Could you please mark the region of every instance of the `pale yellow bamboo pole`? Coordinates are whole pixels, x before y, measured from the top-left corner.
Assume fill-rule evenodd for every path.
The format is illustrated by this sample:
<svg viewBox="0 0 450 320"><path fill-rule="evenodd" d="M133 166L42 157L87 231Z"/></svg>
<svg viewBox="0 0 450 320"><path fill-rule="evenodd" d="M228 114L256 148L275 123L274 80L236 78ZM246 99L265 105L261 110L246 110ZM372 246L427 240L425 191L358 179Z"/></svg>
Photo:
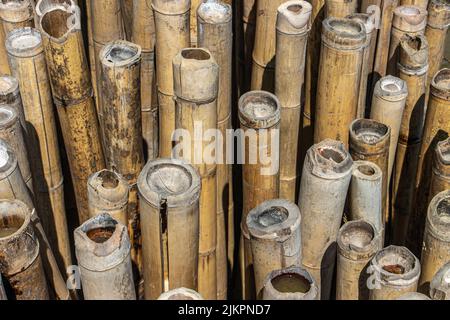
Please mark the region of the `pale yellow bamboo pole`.
<svg viewBox="0 0 450 320"><path fill-rule="evenodd" d="M190 27L191 47L197 47L198 43L198 38L197 36L198 32L197 21L197 17L199 6L206 0L190 0L191 4L190 15Z"/></svg>
<svg viewBox="0 0 450 320"><path fill-rule="evenodd" d="M327 18L331 17L338 18L344 18L348 16L357 12L358 6L358 0L326 0L325 3L325 17Z"/></svg>

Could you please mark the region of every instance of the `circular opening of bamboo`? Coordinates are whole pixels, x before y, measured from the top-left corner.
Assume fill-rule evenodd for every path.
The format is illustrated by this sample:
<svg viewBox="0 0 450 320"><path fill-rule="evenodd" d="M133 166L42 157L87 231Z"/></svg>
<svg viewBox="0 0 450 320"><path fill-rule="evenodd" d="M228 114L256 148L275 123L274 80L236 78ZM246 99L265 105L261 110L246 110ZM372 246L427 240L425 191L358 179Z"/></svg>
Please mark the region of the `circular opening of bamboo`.
<svg viewBox="0 0 450 320"><path fill-rule="evenodd" d="M33 50L39 49L43 50L41 46L42 43L41 38L41 34L36 30L32 28L27 27L16 29L9 33L5 44L8 51L9 52L14 55L19 55L29 53L31 54Z"/></svg>
<svg viewBox="0 0 450 320"><path fill-rule="evenodd" d="M104 243L110 239L114 233L117 227L113 226L111 227L101 227L92 229L87 231L86 233L89 238L90 239L96 243Z"/></svg>
<svg viewBox="0 0 450 320"><path fill-rule="evenodd" d="M259 224L264 227L267 227L275 225L280 224L287 220L289 216L289 213L287 209L283 207L270 207L258 215L257 219L256 219Z"/></svg>
<svg viewBox="0 0 450 320"><path fill-rule="evenodd" d="M36 14L39 16L41 16L43 12L47 10L56 4L58 5L71 6L74 4L72 0L41 0L37 3L36 8Z"/></svg>
<svg viewBox="0 0 450 320"><path fill-rule="evenodd" d="M198 48L188 48L190 49L186 49L182 50L181 54L184 59L188 59L193 60L203 61L211 59L211 55L209 53L202 49Z"/></svg>
<svg viewBox="0 0 450 320"><path fill-rule="evenodd" d="M148 174L147 178L147 182L151 189L162 196L183 194L189 190L192 184L192 177L190 173L183 167L178 165L166 163L164 164L159 164L151 168Z"/></svg>
<svg viewBox="0 0 450 320"><path fill-rule="evenodd" d="M439 217L441 217L441 219L449 223L450 223L450 198L446 198L442 199L438 202L436 210Z"/></svg>
<svg viewBox="0 0 450 320"><path fill-rule="evenodd" d="M0 168L2 168L9 162L10 158L10 153L9 155L10 150L8 148L6 144L3 140L0 140Z"/></svg>
<svg viewBox="0 0 450 320"><path fill-rule="evenodd" d="M390 76L381 79L381 83L380 85L382 90L384 91L392 94L399 93L404 90L404 81L398 78Z"/></svg>
<svg viewBox="0 0 450 320"><path fill-rule="evenodd" d="M434 197L430 203L427 215L427 230L433 234L433 236L438 238L442 241L450 241L450 232L449 234L450 226L450 190L446 190L438 194Z"/></svg>
<svg viewBox="0 0 450 320"><path fill-rule="evenodd" d="M368 176L372 176L376 174L376 170L372 167L368 165L359 165L356 169L364 175Z"/></svg>
<svg viewBox="0 0 450 320"><path fill-rule="evenodd" d="M16 204L11 203L12 207L7 210L0 210L0 239L5 239L10 238L19 233L21 229L25 227L27 221L27 217L23 211L18 208L14 207Z"/></svg>
<svg viewBox="0 0 450 320"><path fill-rule="evenodd" d="M421 12L419 8L414 6L401 6L397 8L398 14L400 14L406 16L416 16L420 14Z"/></svg>
<svg viewBox="0 0 450 320"><path fill-rule="evenodd" d="M300 293L304 294L308 293L311 289L311 284L309 280L301 274L295 273L284 273L274 277L271 281L273 288L277 291L281 293Z"/></svg>
<svg viewBox="0 0 450 320"><path fill-rule="evenodd" d="M280 103L276 96L266 91L252 91L245 94L240 98L239 107L240 120L245 125L250 127L259 129L272 127L280 121Z"/></svg>
<svg viewBox="0 0 450 320"><path fill-rule="evenodd" d="M11 76L6 75L2 75L1 77L0 75L0 94L3 95L7 95L16 92L18 89L18 83L17 79Z"/></svg>
<svg viewBox="0 0 450 320"><path fill-rule="evenodd" d="M103 213L89 220L80 227L81 232L85 234L92 242L99 244L103 244L107 242L112 238L115 233L117 229L117 222L109 214Z"/></svg>
<svg viewBox="0 0 450 320"><path fill-rule="evenodd" d="M69 9L59 6L51 6L44 11L41 20L41 29L52 38L57 39L63 38L66 35L77 25L77 18L76 13Z"/></svg>
<svg viewBox="0 0 450 320"><path fill-rule="evenodd" d="M231 20L232 16L232 7L226 3L216 2L204 2L199 5L197 13L199 17L208 23L224 23Z"/></svg>
<svg viewBox="0 0 450 320"><path fill-rule="evenodd" d="M30 0L1 0L0 3L0 8L1 10L16 11L20 11L26 9L30 4Z"/></svg>
<svg viewBox="0 0 450 320"><path fill-rule="evenodd" d="M389 134L389 127L379 122L373 120L365 119L358 119L352 123L350 131L351 131L351 135L354 140L360 141L366 144L374 145L379 143L385 139L386 139Z"/></svg>
<svg viewBox="0 0 450 320"><path fill-rule="evenodd" d="M371 245L376 236L374 228L369 223L362 221L353 221L344 225L340 234L340 240L345 247L353 249L362 250L366 248Z"/></svg>
<svg viewBox="0 0 450 320"><path fill-rule="evenodd" d="M15 123L17 115L11 107L7 106L1 106L0 109L0 127L5 128L3 127L7 127L12 124Z"/></svg>
<svg viewBox="0 0 450 320"><path fill-rule="evenodd" d="M342 19L332 18L329 20L329 24L333 31L339 34L344 37L359 37L362 31L366 32L365 31L361 26L363 26L361 24L347 19Z"/></svg>
<svg viewBox="0 0 450 320"><path fill-rule="evenodd" d="M195 291L191 289L183 288L178 288L164 293L157 299L160 300L172 300L176 301L189 300L203 300L203 299L200 294Z"/></svg>
<svg viewBox="0 0 450 320"><path fill-rule="evenodd" d="M287 6L287 10L294 14L298 15L302 13L303 9L303 6L299 4L292 4Z"/></svg>
<svg viewBox="0 0 450 320"><path fill-rule="evenodd" d="M108 52L107 57L108 61L113 62L121 62L126 61L130 59L135 56L138 51L134 48L130 47L116 45Z"/></svg>
<svg viewBox="0 0 450 320"><path fill-rule="evenodd" d="M432 82L432 86L436 89L438 89L449 94L450 90L450 69L441 69L435 76Z"/></svg>
<svg viewBox="0 0 450 320"><path fill-rule="evenodd" d="M117 176L114 172L105 170L99 173L98 177L101 181L101 186L106 189L113 189L117 188L119 184L119 180Z"/></svg>
<svg viewBox="0 0 450 320"><path fill-rule="evenodd" d="M445 165L445 166L450 165L450 138L447 139L438 143L436 150L437 154L437 160Z"/></svg>
<svg viewBox="0 0 450 320"><path fill-rule="evenodd" d="M381 273L386 276L390 277L395 276L400 276L400 278L405 278L405 279L416 276L420 273L420 267L417 259L408 249L404 247L391 246L384 249L377 254L374 261L380 268Z"/></svg>
<svg viewBox="0 0 450 320"><path fill-rule="evenodd" d="M394 10L393 25L397 29L405 31L416 32L425 28L426 23L427 11L419 7L412 5L402 5L404 6L399 6Z"/></svg>

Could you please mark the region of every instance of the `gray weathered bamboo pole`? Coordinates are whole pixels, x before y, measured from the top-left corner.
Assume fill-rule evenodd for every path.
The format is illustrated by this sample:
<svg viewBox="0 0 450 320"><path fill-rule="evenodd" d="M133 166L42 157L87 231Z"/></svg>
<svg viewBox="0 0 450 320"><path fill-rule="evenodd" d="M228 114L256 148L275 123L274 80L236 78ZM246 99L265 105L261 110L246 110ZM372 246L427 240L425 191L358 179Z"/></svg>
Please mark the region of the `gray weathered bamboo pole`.
<svg viewBox="0 0 450 320"><path fill-rule="evenodd" d="M450 275L450 262L448 262L439 270L433 278L430 284L430 289L429 296L434 300L450 300L450 283L448 279Z"/></svg>
<svg viewBox="0 0 450 320"><path fill-rule="evenodd" d="M197 292L191 289L185 288L178 288L164 293L157 299L160 300L174 300L178 301L185 300L204 300L202 296Z"/></svg>
<svg viewBox="0 0 450 320"><path fill-rule="evenodd" d="M438 143L435 150L430 185L429 196L427 200L427 206L436 195L441 192L450 189L450 138L447 139Z"/></svg>
<svg viewBox="0 0 450 320"><path fill-rule="evenodd" d="M338 18L344 18L348 16L357 12L358 6L358 1L356 0L325 0L325 17L327 18L331 17Z"/></svg>

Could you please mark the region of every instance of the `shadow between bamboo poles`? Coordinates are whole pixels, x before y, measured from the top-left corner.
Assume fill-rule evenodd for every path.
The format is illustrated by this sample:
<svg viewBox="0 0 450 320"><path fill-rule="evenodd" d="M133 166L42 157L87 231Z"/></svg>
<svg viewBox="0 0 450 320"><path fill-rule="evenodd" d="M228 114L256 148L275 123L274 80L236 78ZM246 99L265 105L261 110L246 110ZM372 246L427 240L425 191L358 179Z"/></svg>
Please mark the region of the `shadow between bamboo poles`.
<svg viewBox="0 0 450 320"><path fill-rule="evenodd" d="M81 35L79 16L77 10L59 5L53 5L44 11L41 21L41 33L51 84L53 96L57 109L67 152L76 198L79 219L81 224L89 218L87 195L87 183L89 176L105 167L98 124L94 102L92 95L92 88L89 76L90 76Z"/></svg>
<svg viewBox="0 0 450 320"><path fill-rule="evenodd" d="M316 280L322 300L330 299L331 284L334 270L336 255L336 245L337 235L341 225L346 198L351 179L353 166L352 158L341 142L328 139L311 147L305 160L298 203L302 214L301 230L302 236L302 265L312 276Z"/></svg>
<svg viewBox="0 0 450 320"><path fill-rule="evenodd" d="M348 16L357 12L358 6L358 1L356 0L325 0L325 17L328 18L332 17L335 18L344 18Z"/></svg>
<svg viewBox="0 0 450 320"><path fill-rule="evenodd" d="M54 248L60 269L64 274L68 267L72 265L72 261L67 222L64 199L64 180L62 171L55 118L51 91L40 33L36 29L22 28L10 32L6 42L12 72L19 81L27 125L27 129L25 133L25 138L29 156L33 179L36 209L41 215L42 221L52 247Z"/></svg>
<svg viewBox="0 0 450 320"><path fill-rule="evenodd" d="M178 301L183 300L204 300L202 296L197 292L191 289L183 288L179 288L172 290L162 294L157 300L174 300Z"/></svg>
<svg viewBox="0 0 450 320"><path fill-rule="evenodd" d="M429 0L400 0L400 5L413 5L422 8L426 10L428 7Z"/></svg>
<svg viewBox="0 0 450 320"><path fill-rule="evenodd" d="M348 19L328 18L323 23L321 56L318 82L316 106L314 141L318 143L328 138L337 140L343 142L345 147L349 146L349 138L348 129L351 123L356 117L361 76L361 67L366 39L365 27L362 23ZM336 84L330 87L329 83Z"/></svg>
<svg viewBox="0 0 450 320"><path fill-rule="evenodd" d="M432 170L429 195L428 199L427 204L439 193L446 190L450 189L450 137L444 141L439 142L436 147L435 152Z"/></svg>
<svg viewBox="0 0 450 320"><path fill-rule="evenodd" d="M249 300L256 297L256 293L254 285L253 265L249 231L245 223L249 212L265 201L279 198L279 171L273 172L265 172L267 169L267 165L263 164L262 159L271 159L275 165L279 165L279 136L278 131L280 127L281 107L278 98L274 95L265 91L252 91L245 94L240 98L239 105L239 116L243 136L240 142L239 151L245 161L243 165L243 208L241 222L241 235L239 252L242 296L244 299ZM254 135L247 144L245 135ZM251 163L254 155L260 155ZM253 152L252 148L257 148Z"/></svg>
<svg viewBox="0 0 450 320"><path fill-rule="evenodd" d="M427 73L428 67L428 44L424 35L412 36L406 34L401 38L400 46L398 70L401 78L407 83L409 93L407 99L401 126L394 173L393 193L392 200L393 206L391 214L392 237L393 243L400 244L404 244L408 233L408 224L414 211L415 181L411 177L417 176L417 171L419 167L419 159L421 144L423 140L423 133L426 109L425 102ZM417 252L413 247L409 247L413 252Z"/></svg>
<svg viewBox="0 0 450 320"><path fill-rule="evenodd" d="M389 53L387 65L387 74L398 76L399 72L397 64L400 62L399 52L400 54L400 44L402 37L406 34L413 36L423 35L424 34L427 21L427 10L414 6L400 6L395 9L392 23L391 38L389 49Z"/></svg>
<svg viewBox="0 0 450 320"><path fill-rule="evenodd" d="M236 72L239 80L238 97L250 90L251 83L252 63L252 57L255 39L256 17L256 0L243 0L241 5L238 0L236 7L236 37L235 35L236 40L235 45L237 49L238 55L237 71Z"/></svg>
<svg viewBox="0 0 450 320"><path fill-rule="evenodd" d="M0 105L9 105L15 109L19 117L23 131L25 134L27 129L24 111L21 95L19 88L19 84L18 80L14 77L9 75L2 75L0 78Z"/></svg>
<svg viewBox="0 0 450 320"><path fill-rule="evenodd" d="M201 178L197 170L192 166L180 160L168 159L157 159L148 163L139 176L138 185L141 213L143 250L145 298L149 300L155 300L164 292L182 287L197 290L198 286L199 225L199 200L201 189Z"/></svg>
<svg viewBox="0 0 450 320"><path fill-rule="evenodd" d="M367 271L370 262L376 253L381 249L382 245L379 237L380 235L371 223L361 220L347 222L340 230L338 234L337 241L338 248L337 261L336 300L368 300L369 296L369 292L367 282L370 275Z"/></svg>
<svg viewBox="0 0 450 320"><path fill-rule="evenodd" d="M260 298L262 297L265 280L268 274L275 270L283 269L288 267L301 265L301 237L300 228L301 218L299 208L292 201L276 199L267 201L250 211L245 222L250 235L254 274L255 280L256 296Z"/></svg>
<svg viewBox="0 0 450 320"><path fill-rule="evenodd" d="M0 267L0 271L9 285L12 289L14 295L13 300L49 300L49 295L46 280L39 250L40 245L34 230L31 219L31 209L21 201L17 200L0 200L0 252L2 252Z"/></svg>
<svg viewBox="0 0 450 320"><path fill-rule="evenodd" d="M142 47L141 76L141 91L142 133L144 141L144 152L147 160L152 160L158 157L159 148L158 144L159 140L158 111L158 104L155 105L152 100L155 99L153 88L155 84L155 63L154 59L155 51L155 25L153 11L151 4L151 0L138 0L134 2L133 9L132 42Z"/></svg>
<svg viewBox="0 0 450 320"><path fill-rule="evenodd" d="M430 289L429 296L434 300L450 300L450 283L447 281L450 270L450 262L448 262L439 270L433 278L430 284Z"/></svg>
<svg viewBox="0 0 450 320"><path fill-rule="evenodd" d="M198 291L205 299L212 300L217 299L217 272L216 268L217 222L217 190L216 175L217 171L216 158L216 153L211 154L211 141L202 136L200 142L196 131L197 127L201 127L203 132L213 129L217 131L217 103L219 83L219 67L209 50L203 49L188 48L180 51L173 60L174 89L176 105L176 128L184 131L183 135L189 133L190 138L182 135L183 143L177 145L174 156L193 164L199 172L202 183L202 189L200 197L200 208L199 212L200 220L199 234ZM214 149L217 149L217 140L214 140ZM204 153L208 153L209 160L204 158ZM181 153L177 150L181 146Z"/></svg>
<svg viewBox="0 0 450 320"><path fill-rule="evenodd" d="M156 40L156 74L158 90L159 110L159 157L171 157L173 144L172 139L172 135L175 130L175 101L173 100L174 92L172 60L180 50L190 46L190 31L189 27L190 11L190 0L173 1L169 2L161 0L153 0L152 5L155 20Z"/></svg>
<svg viewBox="0 0 450 320"><path fill-rule="evenodd" d="M17 199L25 203L30 208L35 208L29 191L21 174L15 154L3 140L0 140L0 153L5 164L0 167L0 198L13 200ZM48 241L42 225L38 216L35 210L33 210L31 220L36 231L37 236L41 245L39 249L47 278L56 295L56 298L60 300L70 300L70 295L63 277L58 267L55 257Z"/></svg>
<svg viewBox="0 0 450 320"><path fill-rule="evenodd" d="M295 202L298 195L300 181L299 154L299 147L301 136L300 122L301 116L301 107L304 103L304 91L305 67L307 40L310 29L310 19L312 7L307 1L287 1L278 8L276 39L276 51L275 94L279 98L281 106L280 158L280 198L290 200Z"/></svg>
<svg viewBox="0 0 450 320"><path fill-rule="evenodd" d="M284 269L272 271L266 278L262 296L262 300L320 300L319 290L315 281L308 271L297 266L291 266L291 267Z"/></svg>

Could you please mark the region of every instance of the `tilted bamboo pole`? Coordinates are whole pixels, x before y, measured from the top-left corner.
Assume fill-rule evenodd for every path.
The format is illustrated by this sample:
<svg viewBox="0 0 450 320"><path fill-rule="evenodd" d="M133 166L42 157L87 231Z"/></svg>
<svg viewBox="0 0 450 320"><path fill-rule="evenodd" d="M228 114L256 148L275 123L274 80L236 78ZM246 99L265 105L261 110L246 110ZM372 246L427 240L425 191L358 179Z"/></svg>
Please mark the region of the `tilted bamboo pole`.
<svg viewBox="0 0 450 320"><path fill-rule="evenodd" d="M189 30L190 8L191 2L188 0L167 1L163 0L152 0L152 6L154 14L156 35L156 78L158 90L159 110L159 157L171 157L173 144L172 139L172 135L175 129L175 103L173 99L174 92L172 60L180 50L190 46L190 28Z"/></svg>
<svg viewBox="0 0 450 320"><path fill-rule="evenodd" d="M175 157L188 161L199 171L202 185L199 214L200 220L199 233L198 292L206 299L217 299L217 271L216 267L217 223L217 211L216 152L212 153L209 148L217 149L218 145L216 138L211 141L199 136L197 132L199 126L204 133L208 130L217 130L217 103L219 83L219 67L209 50L203 49L188 48L180 51L173 60L173 67L174 89L176 105L176 128L184 131L188 136L183 136L182 154L175 152Z"/></svg>
<svg viewBox="0 0 450 320"><path fill-rule="evenodd" d="M365 27L362 23L348 19L328 18L323 22L321 55L318 82L316 106L314 140L316 144L328 138L340 141L348 148L348 129L351 123L356 117L358 104L359 88L361 77L361 67L366 39ZM328 85L333 82L333 86Z"/></svg>
<svg viewBox="0 0 450 320"><path fill-rule="evenodd" d="M202 296L197 292L191 289L183 288L179 288L172 290L162 294L158 299L159 300L204 300Z"/></svg>
<svg viewBox="0 0 450 320"><path fill-rule="evenodd" d="M3 27L5 39L8 37L8 33L16 29L27 27L34 27L34 1L30 0L6 0L0 2L0 19Z"/></svg>
<svg viewBox="0 0 450 320"><path fill-rule="evenodd" d="M358 6L358 1L356 0L326 0L325 3L325 17L327 18L331 17L338 18L344 18L348 16L357 12Z"/></svg>
<svg viewBox="0 0 450 320"><path fill-rule="evenodd" d="M302 215L301 227L302 241L302 263L304 268L309 271L319 287L320 295L324 301L330 298L331 285L336 257L336 240L341 225L345 203L353 169L353 161L345 146L340 142L328 139L311 147L306 158L303 171L299 197L300 211Z"/></svg>
<svg viewBox="0 0 450 320"><path fill-rule="evenodd" d="M427 206L438 193L450 189L450 137L444 141L439 142L436 147L432 170L431 180L430 185L429 197L427 201Z"/></svg>
<svg viewBox="0 0 450 320"><path fill-rule="evenodd" d="M15 77L7 75L2 75L0 78L0 106L5 104L13 107L16 111L19 117L24 132L25 134L27 129L26 127L26 123L23 105L21 95L19 88L19 81Z"/></svg>
<svg viewBox="0 0 450 320"><path fill-rule="evenodd" d="M18 80L21 92L27 127L25 138L29 156L33 180L36 209L41 215L42 221L50 242L55 251L61 270L66 270L72 263L64 197L64 180L62 171L55 118L51 91L40 32L31 28L14 29L9 35L6 42L12 72Z"/></svg>
<svg viewBox="0 0 450 320"><path fill-rule="evenodd" d="M434 300L450 300L450 284L448 281L448 277L450 273L450 262L448 262L439 270L433 278L430 284L430 289L429 296Z"/></svg>
<svg viewBox="0 0 450 320"><path fill-rule="evenodd" d="M96 112L92 95L92 87L89 79L90 75L84 50L80 27L80 18L77 13L77 7L66 7L59 5L53 5L45 10L41 19L40 27L43 43L52 89L53 96L57 109L67 152L76 198L79 220L84 223L89 217L87 194L87 183L89 176L105 167Z"/></svg>
<svg viewBox="0 0 450 320"><path fill-rule="evenodd" d="M166 291L184 287L197 290L198 286L199 222L199 200L201 189L201 178L194 167L179 160L159 159L148 162L139 177L138 184L141 213L141 222L143 249L145 298L154 300Z"/></svg>
<svg viewBox="0 0 450 320"><path fill-rule="evenodd" d="M286 2L278 8L276 43L275 91L275 93L280 100L281 108L280 156L280 198L295 201L298 195L300 181L299 156L299 140L302 139L300 126L301 110L304 100L303 85L304 87L307 40L310 27L310 19L312 7L308 2L295 0Z"/></svg>
<svg viewBox="0 0 450 320"><path fill-rule="evenodd" d="M422 8L426 10L428 7L429 0L400 0L400 5L413 5Z"/></svg>
<svg viewBox="0 0 450 320"><path fill-rule="evenodd" d="M227 155L233 153L232 146L227 145L227 130L232 128L231 120L232 106L232 54L233 44L232 7L224 2L203 2L198 8L197 16L198 20L198 46L209 50L214 57L220 69L219 78L219 85L217 105L217 127L222 137L221 158L217 157L217 197L216 201L217 207L217 246L216 250L217 260L217 298L224 301L227 297L228 265L228 260L233 258L234 244L234 233L226 232L234 227L234 215L232 167L227 160ZM230 266L232 271L233 264L231 259ZM232 246L227 252L228 245ZM228 238L230 242L226 243Z"/></svg>

